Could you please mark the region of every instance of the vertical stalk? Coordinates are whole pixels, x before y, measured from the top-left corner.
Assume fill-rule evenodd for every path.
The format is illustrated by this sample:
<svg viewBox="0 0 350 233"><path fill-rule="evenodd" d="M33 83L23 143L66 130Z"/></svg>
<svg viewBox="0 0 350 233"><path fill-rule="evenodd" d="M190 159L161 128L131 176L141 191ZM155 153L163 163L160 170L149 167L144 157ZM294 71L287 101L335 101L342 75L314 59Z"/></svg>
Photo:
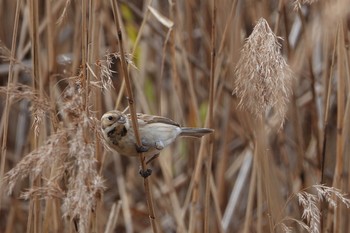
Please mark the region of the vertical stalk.
<svg viewBox="0 0 350 233"><path fill-rule="evenodd" d="M133 93L130 79L127 68L127 63L124 54L123 41L122 34L119 22L119 16L116 1L111 0L111 3L113 11L114 19L117 29L117 36L120 54L122 74L124 78L128 97L128 103L132 120L132 126L134 130L136 142L138 147L142 146L136 115L136 109L135 109ZM149 213L150 222L154 233L157 233L156 221L153 204L152 194L151 194L149 181L147 177L144 180L144 185L146 196ZM145 161L145 157L143 153L139 153L139 157L141 165L143 171L147 171L147 166Z"/></svg>
<svg viewBox="0 0 350 233"><path fill-rule="evenodd" d="M263 179L261 180L263 187L262 185L263 190L262 195L264 195L266 199L267 211L270 215L268 221L269 219L270 232L273 232L274 220L273 216L273 212L271 196L270 171L271 168L269 162L267 151L268 150L267 136L265 131L264 118L260 117L257 121L255 132L254 131L255 137L255 151L259 169L257 175Z"/></svg>
<svg viewBox="0 0 350 233"><path fill-rule="evenodd" d="M82 13L81 17L82 17L81 37L82 41L82 68L81 70L82 74L82 78L81 83L82 81L83 91L85 92L84 101L84 105L86 112L87 115L88 113L88 105L89 85L89 80L87 72L87 65L86 67L88 56L88 33L87 22L88 6L87 1L89 0L82 0L81 13Z"/></svg>
<svg viewBox="0 0 350 233"><path fill-rule="evenodd" d="M56 28L53 24L52 6L51 1L47 1L45 9L46 9L46 16L47 24L46 28L47 32L47 55L48 65L45 76L49 79L48 84L49 82L49 93L51 102L51 106L55 109L54 84L54 79L51 75L54 73L55 61L55 52L53 30ZM48 232L52 229L56 229L59 227L55 223L60 220L55 218L54 211L56 207L56 201L50 198L45 200L45 208L42 223L43 228L43 232ZM51 181L57 174L57 168L60 164L55 163L49 168L50 172L48 180ZM53 131L56 132L57 126L57 122L54 115L50 113L53 120Z"/></svg>
<svg viewBox="0 0 350 233"><path fill-rule="evenodd" d="M44 94L42 78L40 74L39 57L39 21L38 16L39 18L38 0L31 0L30 3L31 34L31 49L32 67L33 65L32 74L32 80L33 82L32 85L35 92L39 87L39 92L40 98L43 98ZM32 206L29 211L29 215L33 214L33 216L28 218L28 224L33 224L33 232L37 233L41 233L41 219L40 202L39 198L35 196L31 201L33 205ZM38 135L34 131L34 149L38 148L40 142L40 138L42 138L44 133L42 132ZM31 186L41 187L41 178L40 176L32 180ZM30 226L26 231L31 231ZM43 129L42 125L39 125L40 129ZM29 223L31 221L33 223Z"/></svg>
<svg viewBox="0 0 350 233"><path fill-rule="evenodd" d="M341 188L342 178L343 173L344 153L344 127L345 101L346 85L345 80L346 74L345 69L345 63L346 55L344 51L345 46L344 27L342 22L337 26L339 27L338 32L337 55L338 59L338 68L337 91L337 123L336 146L336 162L333 183L333 187L337 188ZM339 227L341 219L341 208L337 208L334 213L333 232L339 232Z"/></svg>
<svg viewBox="0 0 350 233"><path fill-rule="evenodd" d="M254 156L252 169L251 178L249 186L248 201L247 208L245 216L244 228L243 233L249 233L251 228L250 227L251 222L252 218L252 212L254 203L254 199L256 190L257 168L257 153L254 153Z"/></svg>
<svg viewBox="0 0 350 233"><path fill-rule="evenodd" d="M3 113L4 123L2 138L1 153L0 152L1 157L0 170L0 181L4 179L3 178L5 170L5 163L7 151L7 145L8 127L9 115L11 103L9 92L10 86L13 82L14 71L13 68L15 63L15 59L17 39L18 28L20 12L21 0L17 0L16 4L16 8L13 31L12 39L11 52L11 57L9 67L8 79L7 84L7 90L6 94L5 105ZM3 190L2 188L0 191L0 210L1 208L2 194Z"/></svg>
<svg viewBox="0 0 350 233"><path fill-rule="evenodd" d="M212 12L211 37L211 67L210 78L209 101L209 110L208 115L209 113L208 124L209 128L212 128L214 126L213 117L214 92L215 65L216 59L216 29L215 25L216 19L216 0L213 0ZM214 134L211 134L209 143L210 149L206 166L206 183L205 202L204 225L204 232L206 233L210 232L209 227L209 220L210 198L210 179L212 172L211 168L212 166L213 144L214 138Z"/></svg>

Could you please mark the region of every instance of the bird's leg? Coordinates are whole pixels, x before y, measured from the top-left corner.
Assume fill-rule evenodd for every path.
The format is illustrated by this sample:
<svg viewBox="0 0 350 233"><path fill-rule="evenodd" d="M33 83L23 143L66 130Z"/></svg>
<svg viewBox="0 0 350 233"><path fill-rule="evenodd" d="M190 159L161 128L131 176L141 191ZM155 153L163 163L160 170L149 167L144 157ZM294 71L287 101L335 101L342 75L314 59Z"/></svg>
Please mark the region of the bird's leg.
<svg viewBox="0 0 350 233"><path fill-rule="evenodd" d="M144 170L141 168L140 167L139 174L144 178L146 178L151 175L152 171L153 170L149 169ZM150 148L143 145L140 146L136 145L136 151L139 153L143 153L148 151L149 149ZM155 148L158 150L162 150L164 147L164 143L162 141L159 141L155 142ZM153 161L154 159L158 158L159 154L160 153L153 155L151 158L146 161L146 165Z"/></svg>
<svg viewBox="0 0 350 233"><path fill-rule="evenodd" d="M145 170L141 169L143 168L141 167L140 166L139 173L143 178L146 178L152 174L152 169L148 168Z"/></svg>
<svg viewBox="0 0 350 233"><path fill-rule="evenodd" d="M144 178L146 178L152 174L152 169L146 168L148 169L144 170L140 167L139 174ZM155 159L158 158L159 154L160 153L153 155L151 158L146 161L146 165L147 165Z"/></svg>
<svg viewBox="0 0 350 233"><path fill-rule="evenodd" d="M152 170L148 168L145 170L141 169L143 168L141 167L140 166L139 173L143 178L146 178L152 174ZM139 153L143 153L148 151L149 149L150 148L143 145L139 146L136 144L135 143L136 151Z"/></svg>
<svg viewBox="0 0 350 233"><path fill-rule="evenodd" d="M155 159L159 157L159 153L154 155L152 157L146 161L146 163L147 165Z"/></svg>

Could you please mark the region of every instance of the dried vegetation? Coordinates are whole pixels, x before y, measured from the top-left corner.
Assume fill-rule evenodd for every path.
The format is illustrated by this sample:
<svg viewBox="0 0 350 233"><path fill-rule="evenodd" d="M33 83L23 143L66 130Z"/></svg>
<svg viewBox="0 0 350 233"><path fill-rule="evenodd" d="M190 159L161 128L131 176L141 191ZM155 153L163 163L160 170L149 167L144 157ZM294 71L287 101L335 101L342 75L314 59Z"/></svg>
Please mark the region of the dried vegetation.
<svg viewBox="0 0 350 233"><path fill-rule="evenodd" d="M350 12L347 0L293 1L123 1L72 1L6 0L1 3L0 14L0 137L1 141L0 162L0 232L12 233L69 232L128 232L245 232L350 232L350 198L347 194L350 190L350 99L349 50ZM139 159L122 157L108 150L101 137L99 119L104 112L115 108L124 109L130 104L121 67L125 59L134 95L133 104L138 112L167 116L187 126L209 126L215 129L215 135L201 140L180 139L151 164L153 175L146 182L138 175ZM119 15L123 46L125 54L121 55L114 15ZM155 219L149 219L150 208L154 209Z"/></svg>

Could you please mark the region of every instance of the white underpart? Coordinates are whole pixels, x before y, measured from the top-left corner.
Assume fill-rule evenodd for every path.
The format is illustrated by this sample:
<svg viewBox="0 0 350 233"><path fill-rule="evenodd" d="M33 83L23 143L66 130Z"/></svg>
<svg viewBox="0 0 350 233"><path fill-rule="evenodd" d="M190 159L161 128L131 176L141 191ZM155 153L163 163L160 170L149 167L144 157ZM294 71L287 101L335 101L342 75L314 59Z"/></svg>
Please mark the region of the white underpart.
<svg viewBox="0 0 350 233"><path fill-rule="evenodd" d="M140 132L143 143L144 144L148 146L153 145L154 147L157 142L161 142L164 146L165 147L172 143L177 137L181 132L181 128L177 126L161 123L154 123L146 125L144 127L140 128Z"/></svg>

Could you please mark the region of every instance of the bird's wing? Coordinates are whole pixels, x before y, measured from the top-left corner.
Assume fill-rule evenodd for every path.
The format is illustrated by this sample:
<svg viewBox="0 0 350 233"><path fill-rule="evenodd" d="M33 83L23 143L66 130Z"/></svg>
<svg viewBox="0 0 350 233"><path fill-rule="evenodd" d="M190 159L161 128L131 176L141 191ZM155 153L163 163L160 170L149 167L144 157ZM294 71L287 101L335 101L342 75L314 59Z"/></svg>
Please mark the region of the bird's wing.
<svg viewBox="0 0 350 233"><path fill-rule="evenodd" d="M140 126L145 125L156 123L160 123L172 125L179 127L181 126L176 122L168 118L160 116L157 116L145 114L137 113L138 122ZM129 117L131 117L130 114Z"/></svg>

